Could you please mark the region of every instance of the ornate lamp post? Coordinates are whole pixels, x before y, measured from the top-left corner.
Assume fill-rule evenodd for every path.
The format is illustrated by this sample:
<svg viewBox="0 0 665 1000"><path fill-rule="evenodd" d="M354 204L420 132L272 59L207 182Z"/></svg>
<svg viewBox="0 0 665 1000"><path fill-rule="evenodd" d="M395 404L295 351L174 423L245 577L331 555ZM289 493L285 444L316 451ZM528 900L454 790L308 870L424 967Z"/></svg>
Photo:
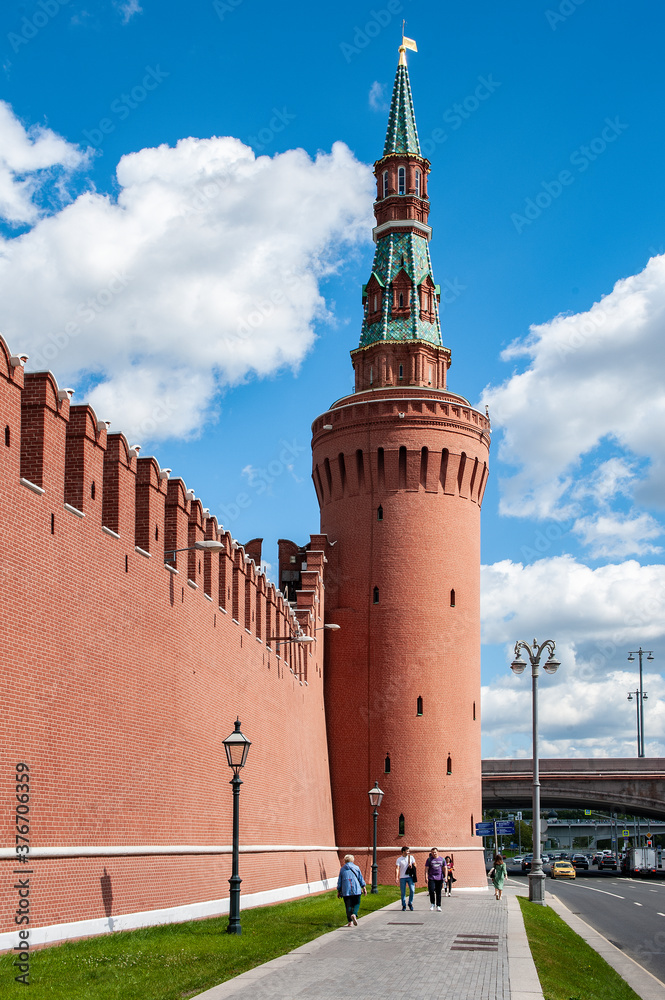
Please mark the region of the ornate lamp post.
<svg viewBox="0 0 665 1000"><path fill-rule="evenodd" d="M378 809L381 804L384 793L378 786L377 780L374 787L370 789L368 793L370 804L373 808L373 852L372 875L371 894L378 894L378 882L377 875L378 871L377 860L377 829Z"/></svg>
<svg viewBox="0 0 665 1000"><path fill-rule="evenodd" d="M229 922L227 928L227 933L241 935L240 912L240 885L242 880L239 876L239 795L242 782L239 776L240 769L244 767L251 742L240 732L240 720L236 719L234 731L224 742L228 765L232 768L234 775L231 781L233 792L233 837L232 874L229 880L230 890Z"/></svg>
<svg viewBox="0 0 665 1000"><path fill-rule="evenodd" d="M638 718L638 757L645 757L644 744L644 721L643 702L647 696L643 692L643 654L648 654L646 658L650 661L654 660L653 652L642 650L641 647L636 651L630 651L627 658L629 662L634 662L635 655L638 655L639 661L639 697L637 706Z"/></svg>
<svg viewBox="0 0 665 1000"><path fill-rule="evenodd" d="M544 875L540 850L540 791L538 745L538 690L537 681L539 674L540 659L544 648L550 653L548 659L543 665L543 670L553 675L561 664L554 656L555 644L554 640L546 640L539 646L534 638L532 646L523 641L518 641L515 646L515 658L510 667L518 675L522 673L527 665L521 656L520 650L524 650L527 654L532 670L532 735L533 785L532 799L533 819L533 856L529 878L529 901L545 906L544 895Z"/></svg>

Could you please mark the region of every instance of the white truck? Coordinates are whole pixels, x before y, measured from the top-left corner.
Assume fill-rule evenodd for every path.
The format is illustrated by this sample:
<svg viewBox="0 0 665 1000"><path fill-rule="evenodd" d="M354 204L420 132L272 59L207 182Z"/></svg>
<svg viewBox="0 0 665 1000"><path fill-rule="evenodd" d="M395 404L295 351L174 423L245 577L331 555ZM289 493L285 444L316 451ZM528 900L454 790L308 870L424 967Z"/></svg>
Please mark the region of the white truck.
<svg viewBox="0 0 665 1000"><path fill-rule="evenodd" d="M627 871L627 874L649 875L657 873L657 867L656 852L654 848L633 848L629 851Z"/></svg>

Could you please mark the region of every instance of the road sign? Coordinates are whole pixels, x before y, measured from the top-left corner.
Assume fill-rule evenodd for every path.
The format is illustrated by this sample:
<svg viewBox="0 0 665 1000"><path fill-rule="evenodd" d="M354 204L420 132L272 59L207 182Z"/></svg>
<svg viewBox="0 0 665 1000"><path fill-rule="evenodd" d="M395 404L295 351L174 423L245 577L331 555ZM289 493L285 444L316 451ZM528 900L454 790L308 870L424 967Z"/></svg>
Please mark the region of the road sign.
<svg viewBox="0 0 665 1000"><path fill-rule="evenodd" d="M621 835L624 837L629 837L630 835L630 831L626 829L623 829Z"/></svg>
<svg viewBox="0 0 665 1000"><path fill-rule="evenodd" d="M584 810L584 815L586 816L590 816L591 814L591 810L587 809Z"/></svg>
<svg viewBox="0 0 665 1000"><path fill-rule="evenodd" d="M502 835L511 835L515 833L515 825L513 821L496 821L496 830L497 834Z"/></svg>
<svg viewBox="0 0 665 1000"><path fill-rule="evenodd" d="M491 822L483 822L481 823L476 823L475 826L477 836L494 836L494 824Z"/></svg>

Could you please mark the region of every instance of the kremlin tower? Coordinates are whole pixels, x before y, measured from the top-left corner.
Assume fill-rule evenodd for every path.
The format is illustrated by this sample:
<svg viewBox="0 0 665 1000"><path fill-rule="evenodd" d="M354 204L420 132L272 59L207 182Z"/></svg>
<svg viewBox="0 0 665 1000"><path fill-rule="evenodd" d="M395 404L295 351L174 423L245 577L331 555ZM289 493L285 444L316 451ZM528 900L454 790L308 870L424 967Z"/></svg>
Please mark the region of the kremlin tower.
<svg viewBox="0 0 665 1000"><path fill-rule="evenodd" d="M327 535L326 618L342 627L326 636L325 693L336 842L341 852L351 851L365 870L372 842L372 819L367 792L377 780L385 793L378 820L379 881L393 882L396 856L405 845L417 856L421 883L430 846L454 855L458 887L486 886L482 839L474 837L474 824L482 819L480 728L480 507L488 476L489 420L446 386L452 355L442 342L439 312L439 287L434 280L429 251L429 161L421 154L403 43L396 75L383 154L374 167L376 186L373 270L362 292L363 318L359 346L351 352L356 392L333 403L313 424L313 478L321 510L321 533Z"/></svg>

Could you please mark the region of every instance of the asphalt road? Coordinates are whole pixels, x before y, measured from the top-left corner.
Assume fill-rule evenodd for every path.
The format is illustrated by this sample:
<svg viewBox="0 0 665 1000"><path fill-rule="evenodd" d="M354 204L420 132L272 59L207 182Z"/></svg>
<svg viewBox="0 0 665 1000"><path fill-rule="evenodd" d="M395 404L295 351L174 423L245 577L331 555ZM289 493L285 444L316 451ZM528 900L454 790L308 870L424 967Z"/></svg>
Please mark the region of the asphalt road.
<svg viewBox="0 0 665 1000"><path fill-rule="evenodd" d="M578 870L576 880L546 879L545 890L559 897L566 906L665 984L665 879L652 880L617 877L616 872L600 872L593 867L587 872ZM527 891L527 875L509 867L508 872L511 882L524 882ZM549 865L544 865L544 871L549 874Z"/></svg>

